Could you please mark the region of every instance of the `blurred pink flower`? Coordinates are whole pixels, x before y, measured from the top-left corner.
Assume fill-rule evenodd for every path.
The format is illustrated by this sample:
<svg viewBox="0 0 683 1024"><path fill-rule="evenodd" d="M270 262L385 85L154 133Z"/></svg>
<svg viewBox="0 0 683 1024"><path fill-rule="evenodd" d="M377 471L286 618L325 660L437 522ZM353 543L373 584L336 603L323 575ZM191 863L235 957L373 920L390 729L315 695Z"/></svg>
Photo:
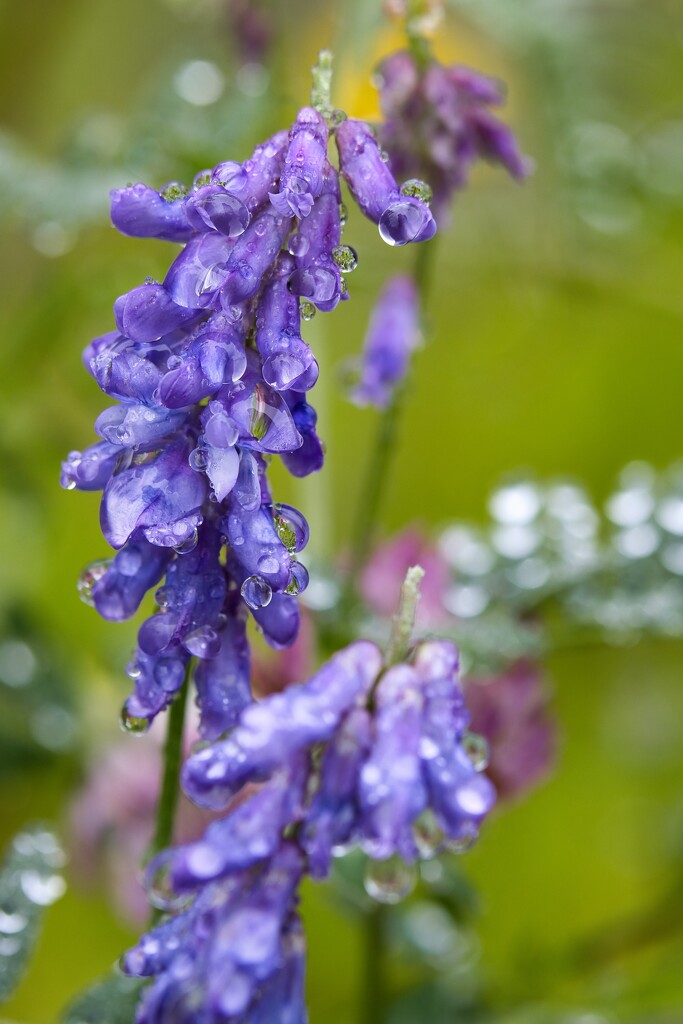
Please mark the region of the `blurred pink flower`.
<svg viewBox="0 0 683 1024"><path fill-rule="evenodd" d="M449 570L436 547L415 528L411 528L378 546L362 572L360 583L360 591L363 598L377 615L392 616L396 611L400 588L408 568L419 564L426 571L421 587L421 598L417 608L416 625L418 629L434 629L453 618L444 606L444 599L449 583Z"/></svg>
<svg viewBox="0 0 683 1024"><path fill-rule="evenodd" d="M544 780L554 767L557 743L557 726L548 708L548 697L539 667L529 660L520 659L498 675L467 679L465 687L465 698L472 717L471 729L486 737L490 746L490 760L487 774L495 784L501 800L518 797Z"/></svg>
<svg viewBox="0 0 683 1024"><path fill-rule="evenodd" d="M137 926L143 924L149 915L149 906L141 881L141 864L153 835L155 815L161 780L161 732L113 744L91 762L85 784L72 803L69 813L70 850L76 877L89 886L104 880L118 915L124 920ZM197 807L182 795L179 800L174 842L187 842L199 837L212 817L210 813ZM193 741L198 737L192 734L188 741Z"/></svg>

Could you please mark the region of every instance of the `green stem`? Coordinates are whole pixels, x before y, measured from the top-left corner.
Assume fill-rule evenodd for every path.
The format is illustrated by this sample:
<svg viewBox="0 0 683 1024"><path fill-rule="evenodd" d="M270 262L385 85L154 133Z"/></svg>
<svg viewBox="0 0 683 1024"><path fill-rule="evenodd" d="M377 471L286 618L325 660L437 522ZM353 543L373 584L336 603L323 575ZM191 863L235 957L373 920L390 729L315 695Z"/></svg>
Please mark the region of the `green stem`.
<svg viewBox="0 0 683 1024"><path fill-rule="evenodd" d="M176 809L180 790L180 774L185 713L187 699L188 681L187 677L169 710L167 732L163 753L163 770L162 787L157 809L155 833L148 852L148 860L172 843Z"/></svg>
<svg viewBox="0 0 683 1024"><path fill-rule="evenodd" d="M405 403L405 397L409 382L409 374L395 390L392 399L381 416L375 440L359 493L351 536L351 555L343 602L346 608L352 603L359 573L365 564L373 543L379 519L381 505L396 449ZM424 334L426 334L426 306L430 292L435 245L434 241L418 244L413 274L419 297Z"/></svg>
<svg viewBox="0 0 683 1024"><path fill-rule="evenodd" d="M365 941L362 970L363 980L362 1002L358 1024L383 1024L386 1018L387 1000L386 1000L383 950L384 942L385 908L378 906L367 913L365 929Z"/></svg>

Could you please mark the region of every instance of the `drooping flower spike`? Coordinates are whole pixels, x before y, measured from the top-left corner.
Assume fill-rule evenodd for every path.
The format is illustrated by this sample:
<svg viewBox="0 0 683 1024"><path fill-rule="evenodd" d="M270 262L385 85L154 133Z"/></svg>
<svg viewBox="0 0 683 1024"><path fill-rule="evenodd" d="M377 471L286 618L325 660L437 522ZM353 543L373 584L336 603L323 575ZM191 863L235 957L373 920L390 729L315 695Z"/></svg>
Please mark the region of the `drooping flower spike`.
<svg viewBox="0 0 683 1024"><path fill-rule="evenodd" d="M358 844L373 858L385 861L432 856L446 843L461 851L471 844L495 799L494 788L468 756L467 715L457 677L457 651L449 642L430 641L419 644L409 661L383 670L382 654L374 644L360 641L336 654L313 678L244 708L228 737L190 756L184 773L185 789L201 806L224 807L245 784L259 783L209 827L201 839L161 854L146 869L150 899L176 915L144 937L123 961L128 974L155 978L138 1011L138 1023L163 1024L167 998L179 1009L177 1019L243 1022L259 1019L260 1002L287 980L298 994L304 944L295 910L297 888L304 873L324 879L334 854ZM296 929L299 958L296 976L287 952L292 929ZM367 890L378 899L395 899L370 878Z"/></svg>
<svg viewBox="0 0 683 1024"><path fill-rule="evenodd" d="M349 120L333 126L314 107L303 107L291 128L266 139L245 162L225 161L197 175L190 190L173 181L159 191L140 183L112 192L111 214L114 225L125 234L184 243L162 282L147 280L114 302L115 330L97 338L85 349L84 363L103 391L117 403L100 414L94 428L101 439L83 452L72 452L63 465L62 482L67 489L103 490L100 519L104 537L118 554L87 569L80 586L82 596L111 621L134 615L147 591L157 586L157 610L140 628L137 650L127 670L135 686L122 715L126 727L141 732L175 698L193 658L203 734L213 739L229 726L249 698L249 656L244 623L247 608L272 647L287 647L297 636L299 617L295 596L307 587L308 573L297 557L309 534L301 512L274 504L267 478L267 460L277 454L296 477L320 470L324 456L309 395L319 375L316 357L302 336L302 324L317 308L327 312L348 296L343 276L357 265L356 251L342 243L340 175L328 158L329 134L337 134L341 171L365 213L379 223L381 235L393 245L431 237L436 227L423 200L402 195L366 124Z"/></svg>

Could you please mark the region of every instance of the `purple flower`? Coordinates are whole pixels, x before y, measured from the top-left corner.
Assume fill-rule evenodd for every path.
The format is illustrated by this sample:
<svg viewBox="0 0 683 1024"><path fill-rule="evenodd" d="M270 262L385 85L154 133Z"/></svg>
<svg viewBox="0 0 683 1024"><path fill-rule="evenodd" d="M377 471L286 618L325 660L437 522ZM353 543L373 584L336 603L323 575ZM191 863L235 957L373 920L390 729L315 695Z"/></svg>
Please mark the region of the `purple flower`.
<svg viewBox="0 0 683 1024"><path fill-rule="evenodd" d="M348 118L337 127L335 136L340 158L340 169L356 202L367 217L378 225L381 237L390 245L397 246L430 239L436 233L436 224L426 203L418 196L407 194L402 191L387 164L374 134L365 122Z"/></svg>
<svg viewBox="0 0 683 1024"><path fill-rule="evenodd" d="M167 199L161 194L143 184L139 183L122 189L111 190L111 219L114 226L123 234L145 238L150 237L175 242L186 242L193 233L193 229L187 218L185 198Z"/></svg>
<svg viewBox="0 0 683 1024"><path fill-rule="evenodd" d="M531 172L532 164L521 153L513 133L489 109L504 102L500 83L462 66L445 67L433 60L421 74L410 52L397 52L382 62L379 68L381 104L385 119L380 129L380 141L390 155L390 168L397 177L429 182L432 187L437 220L441 220L454 193L467 184L472 166L481 158L503 165L515 179L521 180Z"/></svg>
<svg viewBox="0 0 683 1024"><path fill-rule="evenodd" d="M368 328L361 362L360 379L352 394L353 400L360 405L369 404L382 409L388 404L396 387L407 373L411 354L420 342L418 298L414 282L411 277L397 276L389 281L380 294Z"/></svg>
<svg viewBox="0 0 683 1024"><path fill-rule="evenodd" d="M288 217L294 215L303 219L310 214L314 201L321 193L324 167L327 162L328 129L324 118L312 107L304 107L299 112L289 134L289 141L279 192L270 192L270 202L280 215Z"/></svg>
<svg viewBox="0 0 683 1024"><path fill-rule="evenodd" d="M326 741L333 735L342 715L369 689L381 666L381 654L374 644L361 641L339 652L307 683L295 684L257 704L249 705L242 714L238 725L228 738L192 756L186 764L183 773L184 787L193 800L202 806L223 807L245 782L262 780L295 753L317 743Z"/></svg>
<svg viewBox="0 0 683 1024"><path fill-rule="evenodd" d="M126 953L124 968L128 974L154 979L146 989L136 1015L136 1024L192 1024L225 1020L266 1024L276 1019L302 1024L305 1019L303 983L303 935L296 911L297 891L304 867L300 852L291 844L282 842L269 860L231 875L227 880L207 884L190 906L143 937L138 946Z"/></svg>
<svg viewBox="0 0 683 1024"><path fill-rule="evenodd" d="M291 292L314 303L321 311L329 312L336 306L342 296L342 282L340 268L337 262L341 238L341 218L340 211L341 197L338 172L326 161L321 191L308 216L299 226L297 233L289 240L289 248L296 258L296 268L288 280L288 287Z"/></svg>

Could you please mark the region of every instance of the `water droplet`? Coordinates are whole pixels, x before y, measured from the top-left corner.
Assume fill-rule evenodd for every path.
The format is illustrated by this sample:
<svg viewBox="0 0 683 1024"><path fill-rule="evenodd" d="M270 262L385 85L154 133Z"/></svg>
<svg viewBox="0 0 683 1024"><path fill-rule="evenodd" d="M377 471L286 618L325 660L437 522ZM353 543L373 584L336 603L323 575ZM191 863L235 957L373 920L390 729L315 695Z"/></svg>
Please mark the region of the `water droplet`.
<svg viewBox="0 0 683 1024"><path fill-rule="evenodd" d="M21 873L20 880L21 887L27 899L40 906L49 906L63 895L66 889L66 884L62 876L57 874L45 875L34 869L27 869Z"/></svg>
<svg viewBox="0 0 683 1024"><path fill-rule="evenodd" d="M206 450L202 448L195 448L190 454L188 459L190 467L195 471L200 472L204 470L208 463L208 455Z"/></svg>
<svg viewBox="0 0 683 1024"><path fill-rule="evenodd" d="M409 864L396 854L384 860L368 860L364 882L364 887L368 895L377 902L382 904L393 905L398 903L408 896L414 887L416 879L416 870L414 864Z"/></svg>
<svg viewBox="0 0 683 1024"><path fill-rule="evenodd" d="M154 596L160 611L167 611L171 602L171 592L170 588L166 586L162 586L157 589Z"/></svg>
<svg viewBox="0 0 683 1024"><path fill-rule="evenodd" d="M345 204L343 202L339 204L339 215L340 227L343 229L347 222L348 218L348 210Z"/></svg>
<svg viewBox="0 0 683 1024"><path fill-rule="evenodd" d="M124 702L120 715L120 725L122 730L132 735L141 736L148 732L151 726L151 721L147 718L134 716L129 712L126 704Z"/></svg>
<svg viewBox="0 0 683 1024"><path fill-rule="evenodd" d="M446 848L451 852L457 854L462 854L470 850L478 838L479 831L476 825L470 822L466 822L461 828L458 836L454 838L448 837L445 843Z"/></svg>
<svg viewBox="0 0 683 1024"><path fill-rule="evenodd" d="M434 814L430 809L426 809L413 823L413 836L420 858L428 860L436 856L442 847L444 840L444 834Z"/></svg>
<svg viewBox="0 0 683 1024"><path fill-rule="evenodd" d="M257 562L257 567L260 572L267 574L273 574L279 572L280 564L277 558L273 555L262 555Z"/></svg>
<svg viewBox="0 0 683 1024"><path fill-rule="evenodd" d="M198 530L196 528L177 544L173 545L173 547L176 553L181 555L186 554L194 550L198 544L199 536Z"/></svg>
<svg viewBox="0 0 683 1024"><path fill-rule="evenodd" d="M189 192L187 186L180 182L176 181L173 181L168 183L161 189L160 194L165 201L172 202L185 197Z"/></svg>
<svg viewBox="0 0 683 1024"><path fill-rule="evenodd" d="M6 912L0 910L0 933L11 935L21 932L26 926L28 922L27 918L23 914L16 912Z"/></svg>
<svg viewBox="0 0 683 1024"><path fill-rule="evenodd" d="M340 269L342 273L349 273L356 269L358 265L358 256L355 250L351 246L345 245L340 245L333 248L332 253L333 260Z"/></svg>
<svg viewBox="0 0 683 1024"><path fill-rule="evenodd" d="M94 607L94 600L92 594L93 589L95 585L106 573L112 563L112 559L106 559L93 562L83 570L77 582L77 590L82 601L90 607Z"/></svg>
<svg viewBox="0 0 683 1024"><path fill-rule="evenodd" d="M308 542L310 534L308 523L302 513L292 506L284 504L273 505L273 516L275 528L279 538L289 553L297 553L303 550Z"/></svg>
<svg viewBox="0 0 683 1024"><path fill-rule="evenodd" d="M304 565L297 561L292 561L290 566L291 574L289 582L284 593L294 596L305 591L309 583L309 575L308 571Z"/></svg>
<svg viewBox="0 0 683 1024"><path fill-rule="evenodd" d="M21 943L19 939L15 937L4 937L0 939L0 957L14 957L21 947Z"/></svg>
<svg viewBox="0 0 683 1024"><path fill-rule="evenodd" d="M193 188L196 189L200 188L210 183L212 178L212 171L209 169L205 169L196 174L193 180Z"/></svg>
<svg viewBox="0 0 683 1024"><path fill-rule="evenodd" d="M395 201L384 211L378 223L379 234L386 243L392 246L399 246L428 237L428 230L430 225L434 228L434 223L428 208L407 197L402 201Z"/></svg>
<svg viewBox="0 0 683 1024"><path fill-rule="evenodd" d="M299 306L301 318L305 321L309 321L312 320L316 313L316 309L315 305L306 299L302 299Z"/></svg>
<svg viewBox="0 0 683 1024"><path fill-rule="evenodd" d="M477 772L485 770L489 763L490 751L488 742L485 737L477 733L472 732L468 730L463 733L462 740L462 745L466 753L474 768Z"/></svg>
<svg viewBox="0 0 683 1024"><path fill-rule="evenodd" d="M406 181L402 184L400 190L403 195L416 198L427 204L431 203L432 197L432 189L425 181L413 178Z"/></svg>
<svg viewBox="0 0 683 1024"><path fill-rule="evenodd" d="M216 631L212 626L204 625L197 628L186 635L183 640L183 644L188 651L196 657L204 659L215 657L218 653L220 649L220 639Z"/></svg>
<svg viewBox="0 0 683 1024"><path fill-rule="evenodd" d="M338 108L338 109L333 110L330 116L330 125L334 127L338 126L346 120L348 116L344 110Z"/></svg>
<svg viewBox="0 0 683 1024"><path fill-rule="evenodd" d="M272 589L268 583L262 578L256 575L247 578L243 583L241 589L241 596L250 609L255 610L265 607L269 604L272 598Z"/></svg>
<svg viewBox="0 0 683 1024"><path fill-rule="evenodd" d="M146 892L150 904L157 909L166 912L180 910L192 900L192 895L187 893L178 893L173 889L171 874L173 855L172 851L164 851L150 861L145 870L143 878L143 886Z"/></svg>
<svg viewBox="0 0 683 1024"><path fill-rule="evenodd" d="M309 242L305 235L297 233L291 236L287 244L287 247L290 254L295 257L301 257L305 255L309 248Z"/></svg>

